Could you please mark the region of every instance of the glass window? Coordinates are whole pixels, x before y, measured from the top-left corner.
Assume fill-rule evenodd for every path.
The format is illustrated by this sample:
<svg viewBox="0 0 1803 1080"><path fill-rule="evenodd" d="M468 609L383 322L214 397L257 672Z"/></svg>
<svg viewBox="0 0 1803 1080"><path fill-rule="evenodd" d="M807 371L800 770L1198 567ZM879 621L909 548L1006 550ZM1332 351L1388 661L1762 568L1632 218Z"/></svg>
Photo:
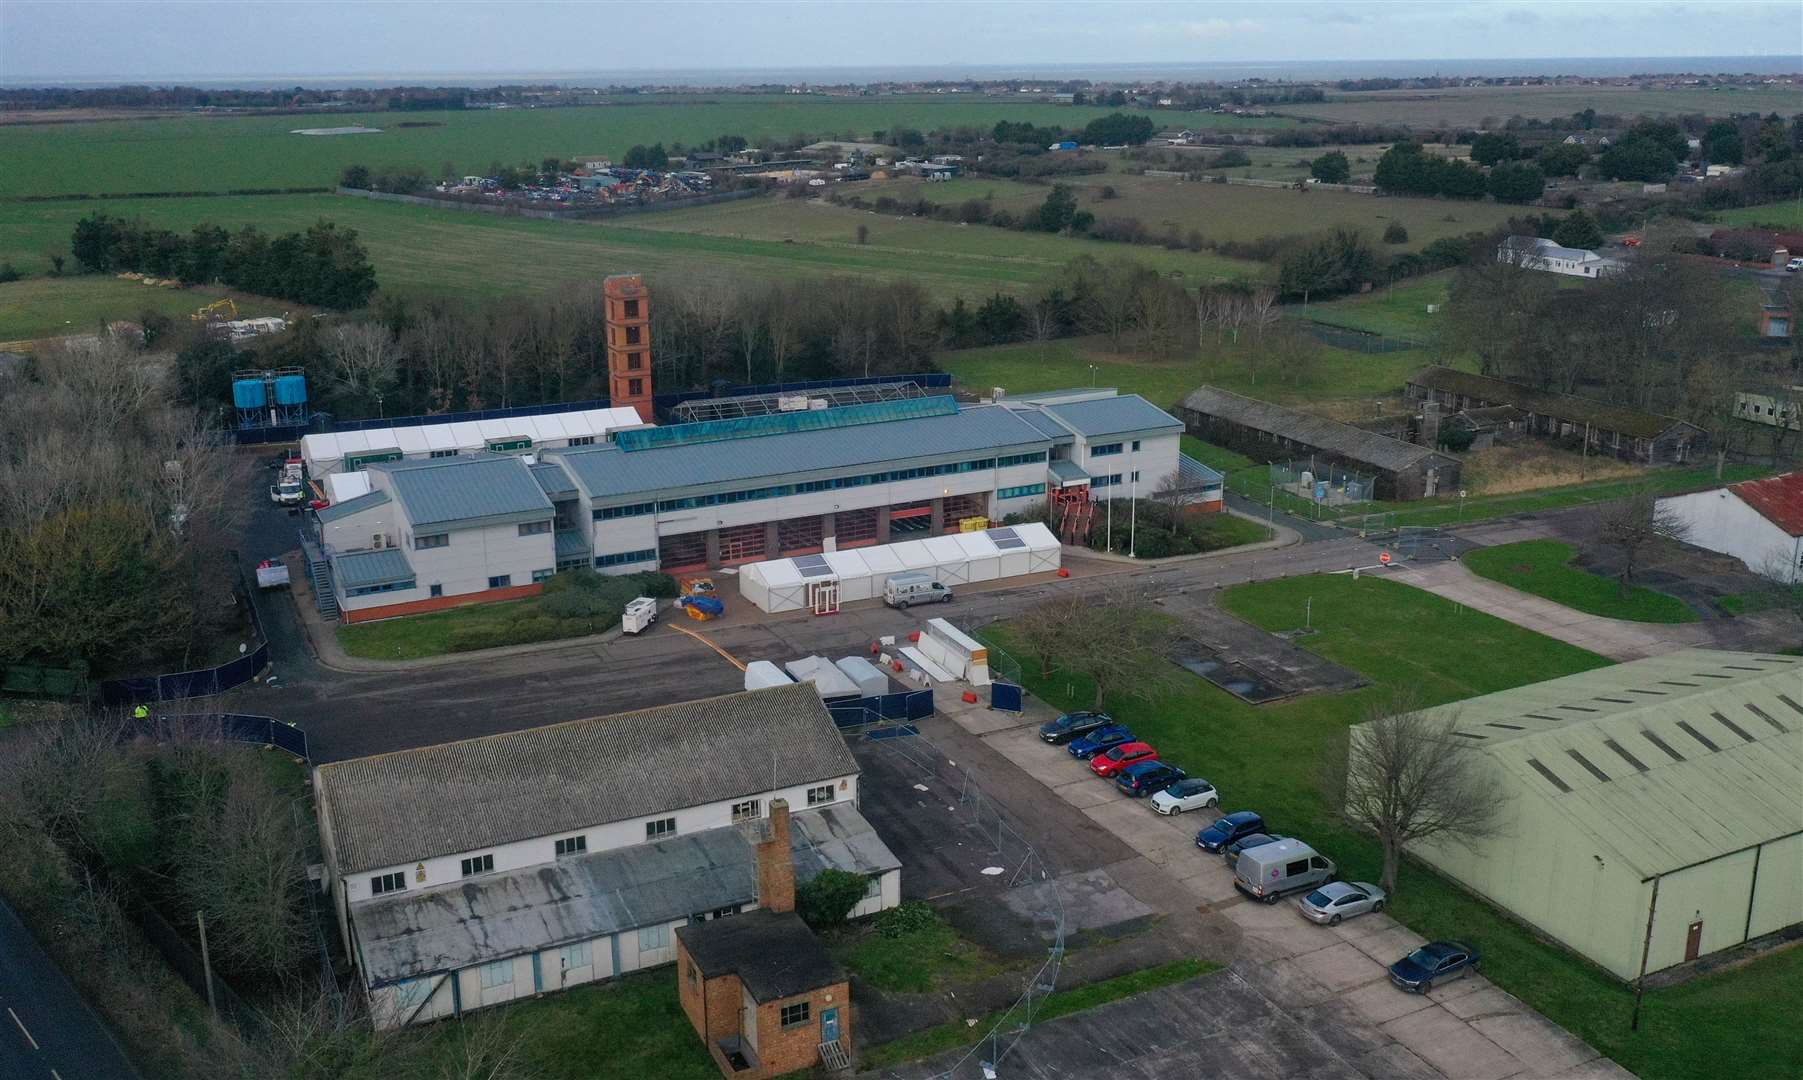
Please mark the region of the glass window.
<svg viewBox="0 0 1803 1080"><path fill-rule="evenodd" d="M511 583L511 575L497 575L488 578L488 587L491 589L497 589L510 587Z"/></svg>
<svg viewBox="0 0 1803 1080"><path fill-rule="evenodd" d="M1089 450L1089 457L1097 457L1117 455L1123 451L1123 443L1116 442L1114 443L1100 444L1091 446Z"/></svg>
<svg viewBox="0 0 1803 1080"><path fill-rule="evenodd" d="M398 1007L404 1009L414 1009L425 1001L430 985L430 979L420 978L397 983L395 987L395 1002Z"/></svg>
<svg viewBox="0 0 1803 1080"><path fill-rule="evenodd" d="M487 989L509 986L513 983L514 967L512 958L483 965L480 970L481 987Z"/></svg>
<svg viewBox="0 0 1803 1080"><path fill-rule="evenodd" d="M643 952L667 948L670 942L670 928L664 925L641 928L638 932L639 950Z"/></svg>
<svg viewBox="0 0 1803 1080"><path fill-rule="evenodd" d="M1132 451L1139 451L1141 448L1141 444L1140 440L1133 440L1131 445Z"/></svg>
<svg viewBox="0 0 1803 1080"><path fill-rule="evenodd" d="M532 573L531 578L534 583L539 583L548 580L554 576L557 571L553 568L534 570Z"/></svg>
<svg viewBox="0 0 1803 1080"><path fill-rule="evenodd" d="M430 586L429 595L436 598L444 596L442 583L435 583Z"/></svg>
<svg viewBox="0 0 1803 1080"><path fill-rule="evenodd" d="M752 799L734 805L731 810L731 820L735 823L743 821L756 819L761 816L761 809L760 800Z"/></svg>
<svg viewBox="0 0 1803 1080"><path fill-rule="evenodd" d="M432 534L415 536L414 545L416 549L427 549L442 548L448 546L449 534Z"/></svg>
<svg viewBox="0 0 1803 1080"><path fill-rule="evenodd" d="M781 1024L784 1029L791 1029L808 1023L811 1017L811 1006L809 1002L804 1001L781 1007L780 1016Z"/></svg>
<svg viewBox="0 0 1803 1080"><path fill-rule="evenodd" d="M493 870L493 856L491 852L482 855L461 859L461 874L466 877L489 872Z"/></svg>
<svg viewBox="0 0 1803 1080"><path fill-rule="evenodd" d="M807 793L807 806L813 806L826 804L835 801L835 790L833 785L829 784L810 788Z"/></svg>
<svg viewBox="0 0 1803 1080"><path fill-rule="evenodd" d="M449 449L433 450L429 452L429 457L434 459L455 457L459 456L459 449Z"/></svg>
<svg viewBox="0 0 1803 1080"><path fill-rule="evenodd" d="M657 557L657 552L654 548L644 550L597 556L594 560L595 567L600 568L637 563L654 561Z"/></svg>
<svg viewBox="0 0 1803 1080"><path fill-rule="evenodd" d="M371 877L371 895L380 895L391 892L404 890L406 886L406 878L404 872L394 872Z"/></svg>
<svg viewBox="0 0 1803 1080"><path fill-rule="evenodd" d="M561 970L565 971L592 966L591 944L586 941L563 947L557 951Z"/></svg>
<svg viewBox="0 0 1803 1080"><path fill-rule="evenodd" d="M555 841L555 854L558 858L586 853L586 835L576 835L570 837L560 838Z"/></svg>
<svg viewBox="0 0 1803 1080"><path fill-rule="evenodd" d="M655 840L667 837L675 834L677 830L675 817L670 817L646 822L646 840Z"/></svg>
<svg viewBox="0 0 1803 1080"><path fill-rule="evenodd" d="M548 534L552 529L552 522L548 520L520 523L518 527L518 535L525 536Z"/></svg>
<svg viewBox="0 0 1803 1080"><path fill-rule="evenodd" d="M571 437L568 441L568 445L572 447L594 445L596 441L595 436L581 436L577 437Z"/></svg>

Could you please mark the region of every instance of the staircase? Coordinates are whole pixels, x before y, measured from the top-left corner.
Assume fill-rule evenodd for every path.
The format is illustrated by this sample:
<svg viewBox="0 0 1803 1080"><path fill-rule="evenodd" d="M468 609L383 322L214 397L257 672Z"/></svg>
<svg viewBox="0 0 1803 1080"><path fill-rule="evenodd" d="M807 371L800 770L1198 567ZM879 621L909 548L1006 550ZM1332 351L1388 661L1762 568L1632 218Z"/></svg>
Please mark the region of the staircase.
<svg viewBox="0 0 1803 1080"><path fill-rule="evenodd" d="M1066 502L1059 526L1059 531L1065 543L1077 544L1087 537L1094 512L1095 504L1088 500Z"/></svg>
<svg viewBox="0 0 1803 1080"><path fill-rule="evenodd" d="M300 539L302 554L306 562L308 576L314 595L316 607L322 616L335 621L340 613L333 585L329 560L322 546L303 534Z"/></svg>

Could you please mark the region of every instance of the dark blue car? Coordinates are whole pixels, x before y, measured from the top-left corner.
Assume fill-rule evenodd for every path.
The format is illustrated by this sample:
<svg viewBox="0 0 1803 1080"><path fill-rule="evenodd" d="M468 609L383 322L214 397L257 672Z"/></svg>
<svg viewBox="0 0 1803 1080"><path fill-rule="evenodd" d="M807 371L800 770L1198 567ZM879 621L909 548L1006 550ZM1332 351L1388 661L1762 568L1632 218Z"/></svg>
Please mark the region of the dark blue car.
<svg viewBox="0 0 1803 1080"><path fill-rule="evenodd" d="M1087 759L1098 753L1123 743L1134 741L1134 736L1125 725L1116 724L1098 729L1071 742L1067 748L1069 753L1080 760Z"/></svg>
<svg viewBox="0 0 1803 1080"><path fill-rule="evenodd" d="M1187 777L1183 770L1159 761L1147 761L1128 766L1117 775L1115 781L1118 788L1132 797L1139 798L1151 795Z"/></svg>
<svg viewBox="0 0 1803 1080"><path fill-rule="evenodd" d="M1089 711L1078 711L1064 714L1041 725L1039 735L1045 741L1054 745L1061 745L1105 727L1112 725L1112 719L1105 713Z"/></svg>
<svg viewBox="0 0 1803 1080"><path fill-rule="evenodd" d="M1211 853L1220 853L1225 846L1251 834L1265 831L1265 825L1260 815L1250 811L1240 811L1225 816L1200 831L1196 838L1197 846Z"/></svg>
<svg viewBox="0 0 1803 1080"><path fill-rule="evenodd" d="M1481 959L1479 951L1467 944L1456 941L1436 941L1424 945L1390 966L1389 971L1391 982L1407 992L1427 993L1435 983L1479 970Z"/></svg>
<svg viewBox="0 0 1803 1080"><path fill-rule="evenodd" d="M1233 841L1224 846L1221 853L1228 866L1232 867L1236 866L1240 854L1248 849L1286 839L1261 832L1254 832Z"/></svg>

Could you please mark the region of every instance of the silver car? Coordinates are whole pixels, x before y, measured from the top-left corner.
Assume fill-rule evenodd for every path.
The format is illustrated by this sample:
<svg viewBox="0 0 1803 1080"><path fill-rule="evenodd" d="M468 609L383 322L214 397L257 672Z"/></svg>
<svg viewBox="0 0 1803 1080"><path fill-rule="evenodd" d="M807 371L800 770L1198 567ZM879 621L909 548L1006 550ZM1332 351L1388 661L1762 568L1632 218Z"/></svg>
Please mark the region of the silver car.
<svg viewBox="0 0 1803 1080"><path fill-rule="evenodd" d="M1325 883L1298 901L1298 908L1304 917L1315 923L1333 926L1339 925L1344 919L1370 912L1381 912L1385 906L1386 894L1374 884L1359 882L1336 882Z"/></svg>

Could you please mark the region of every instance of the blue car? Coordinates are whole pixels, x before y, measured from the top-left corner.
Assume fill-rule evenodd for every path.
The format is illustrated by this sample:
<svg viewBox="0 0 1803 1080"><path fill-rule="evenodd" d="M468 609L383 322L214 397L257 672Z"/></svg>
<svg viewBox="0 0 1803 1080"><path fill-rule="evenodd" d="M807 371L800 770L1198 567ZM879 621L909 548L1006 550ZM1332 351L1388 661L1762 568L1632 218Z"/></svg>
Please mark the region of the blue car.
<svg viewBox="0 0 1803 1080"><path fill-rule="evenodd" d="M1287 838L1274 836L1261 832L1254 832L1238 839L1224 846L1221 853L1228 866L1235 867L1242 852L1255 847L1280 841Z"/></svg>
<svg viewBox="0 0 1803 1080"><path fill-rule="evenodd" d="M1434 983L1478 971L1480 967L1481 957L1477 949L1459 941L1436 941L1424 945L1390 966L1389 973L1392 982L1405 991L1426 994Z"/></svg>
<svg viewBox="0 0 1803 1080"><path fill-rule="evenodd" d="M1117 775L1115 781L1118 788L1134 798L1147 797L1187 777L1183 770L1159 761L1145 761L1128 766Z"/></svg>
<svg viewBox="0 0 1803 1080"><path fill-rule="evenodd" d="M1067 748L1071 755L1080 760L1085 760L1098 753L1127 742L1134 741L1134 736L1125 725L1112 725L1094 731L1071 742Z"/></svg>
<svg viewBox="0 0 1803 1080"><path fill-rule="evenodd" d="M1062 715L1041 725L1038 732L1042 740L1054 745L1062 745L1113 724L1111 717L1104 713L1089 711L1077 711Z"/></svg>
<svg viewBox="0 0 1803 1080"><path fill-rule="evenodd" d="M1251 834L1265 831L1265 824L1259 814L1249 811L1240 811L1225 816L1200 831L1196 838L1197 846L1210 853L1219 853L1229 844Z"/></svg>

